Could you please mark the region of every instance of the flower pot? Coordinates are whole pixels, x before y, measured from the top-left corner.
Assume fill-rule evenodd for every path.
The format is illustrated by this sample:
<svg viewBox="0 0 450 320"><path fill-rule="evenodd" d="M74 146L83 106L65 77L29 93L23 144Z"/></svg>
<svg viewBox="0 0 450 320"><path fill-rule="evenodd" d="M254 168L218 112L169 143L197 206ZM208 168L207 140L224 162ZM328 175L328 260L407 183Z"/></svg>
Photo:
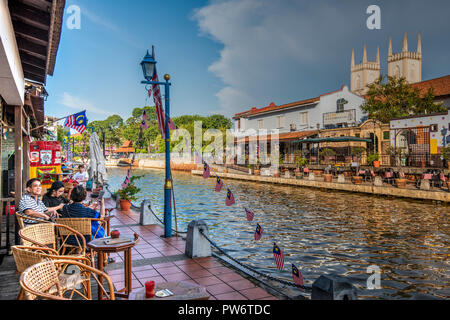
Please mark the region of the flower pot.
<svg viewBox="0 0 450 320"><path fill-rule="evenodd" d="M260 170L259 169L255 169L254 171L254 175L260 175Z"/></svg>
<svg viewBox="0 0 450 320"><path fill-rule="evenodd" d="M379 160L375 160L374 162L373 160L373 166L376 168L380 167L380 161Z"/></svg>
<svg viewBox="0 0 450 320"><path fill-rule="evenodd" d="M276 178L279 178L280 176L281 175L279 171L276 171L274 174L275 179Z"/></svg>
<svg viewBox="0 0 450 320"><path fill-rule="evenodd" d="M363 177L359 176L354 176L353 179L353 183L356 185L361 185L362 183Z"/></svg>
<svg viewBox="0 0 450 320"><path fill-rule="evenodd" d="M324 176L324 182L332 182L332 175L330 174L326 174L322 175Z"/></svg>
<svg viewBox="0 0 450 320"><path fill-rule="evenodd" d="M129 211L131 207L131 202L128 200L120 199L120 207L122 211Z"/></svg>
<svg viewBox="0 0 450 320"><path fill-rule="evenodd" d="M406 188L406 183L407 179L401 178L400 179L396 179L396 184L398 188L402 188L402 189Z"/></svg>

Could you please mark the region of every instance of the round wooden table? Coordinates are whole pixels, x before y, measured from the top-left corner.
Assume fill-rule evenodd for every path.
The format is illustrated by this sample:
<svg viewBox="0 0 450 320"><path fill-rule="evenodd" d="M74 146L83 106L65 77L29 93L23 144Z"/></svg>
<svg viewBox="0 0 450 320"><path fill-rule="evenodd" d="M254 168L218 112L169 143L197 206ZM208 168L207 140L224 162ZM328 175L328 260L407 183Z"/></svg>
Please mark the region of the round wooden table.
<svg viewBox="0 0 450 320"><path fill-rule="evenodd" d="M131 249L135 246L139 239L137 233L135 233L133 238L124 237L120 237L116 239L106 238L101 238L93 240L87 244L87 247L94 251L98 253L97 255L98 259L97 264L97 269L103 272L104 260L104 253L115 253L119 252L124 251L124 264L125 286L124 288L115 292L115 296L121 297L128 298L132 288L132 270ZM103 292L100 290L98 290L98 299L101 300L103 299ZM104 280L99 276L100 284Z"/></svg>

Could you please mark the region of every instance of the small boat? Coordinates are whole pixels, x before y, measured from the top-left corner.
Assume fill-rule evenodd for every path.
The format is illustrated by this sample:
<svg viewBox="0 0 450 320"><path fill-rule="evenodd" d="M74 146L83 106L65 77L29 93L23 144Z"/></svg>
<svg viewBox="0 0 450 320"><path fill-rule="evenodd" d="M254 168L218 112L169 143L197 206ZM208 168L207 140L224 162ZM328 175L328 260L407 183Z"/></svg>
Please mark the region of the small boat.
<svg viewBox="0 0 450 320"><path fill-rule="evenodd" d="M125 158L127 159L123 159L119 160L119 163L118 161L117 166L122 167L129 167L131 164L131 159Z"/></svg>

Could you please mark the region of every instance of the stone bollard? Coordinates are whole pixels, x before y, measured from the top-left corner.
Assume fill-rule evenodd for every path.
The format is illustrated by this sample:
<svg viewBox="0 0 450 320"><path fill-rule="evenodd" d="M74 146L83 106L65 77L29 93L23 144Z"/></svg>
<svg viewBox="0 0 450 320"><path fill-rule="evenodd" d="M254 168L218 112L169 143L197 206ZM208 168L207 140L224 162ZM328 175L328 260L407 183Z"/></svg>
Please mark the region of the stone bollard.
<svg viewBox="0 0 450 320"><path fill-rule="evenodd" d="M357 300L357 291L355 287L347 280L343 277L338 276L326 275L327 276L322 275L313 283L312 288L311 300Z"/></svg>
<svg viewBox="0 0 450 320"><path fill-rule="evenodd" d="M315 180L315 176L314 173L310 172L308 178L308 180L313 181Z"/></svg>
<svg viewBox="0 0 450 320"><path fill-rule="evenodd" d="M380 186L380 188L383 184L382 178L379 176L375 176L374 181L374 186Z"/></svg>
<svg viewBox="0 0 450 320"><path fill-rule="evenodd" d="M420 182L420 190L422 190L429 191L430 189L430 184L429 180L425 179L422 179Z"/></svg>
<svg viewBox="0 0 450 320"><path fill-rule="evenodd" d="M118 193L116 195L116 200L115 198L116 202L116 209L120 209L120 197Z"/></svg>
<svg viewBox="0 0 450 320"><path fill-rule="evenodd" d="M185 255L190 258L205 257L211 256L211 247L209 241L199 232L201 231L207 236L209 235L208 230L208 226L204 220L194 220L189 223L186 238Z"/></svg>
<svg viewBox="0 0 450 320"><path fill-rule="evenodd" d="M152 202L150 199L146 199L141 203L140 212L140 225L153 225L158 224L158 221L153 213L154 213Z"/></svg>
<svg viewBox="0 0 450 320"><path fill-rule="evenodd" d="M338 177L337 182L340 183L345 183L345 175L343 174L339 174Z"/></svg>

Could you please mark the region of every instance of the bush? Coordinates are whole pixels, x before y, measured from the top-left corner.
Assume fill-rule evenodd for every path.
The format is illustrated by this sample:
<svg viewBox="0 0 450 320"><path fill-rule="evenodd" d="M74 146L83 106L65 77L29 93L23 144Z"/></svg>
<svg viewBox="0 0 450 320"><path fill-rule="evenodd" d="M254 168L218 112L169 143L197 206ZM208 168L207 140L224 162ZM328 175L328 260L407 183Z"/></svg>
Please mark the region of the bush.
<svg viewBox="0 0 450 320"><path fill-rule="evenodd" d="M321 152L320 150L320 155L323 156L332 156L336 155L336 152L332 149L328 148L324 148Z"/></svg>
<svg viewBox="0 0 450 320"><path fill-rule="evenodd" d="M450 161L450 146L445 146L447 147L442 147L440 150L443 157L446 161Z"/></svg>
<svg viewBox="0 0 450 320"><path fill-rule="evenodd" d="M136 201L137 199L136 194L140 192L142 190L134 185L134 181L139 179L143 177L141 176L131 176L130 181L126 187L117 191L120 197L120 199L125 200L132 201Z"/></svg>
<svg viewBox="0 0 450 320"><path fill-rule="evenodd" d="M379 159L379 153L372 153L367 156L367 163L370 165L372 165L374 161L378 161Z"/></svg>

